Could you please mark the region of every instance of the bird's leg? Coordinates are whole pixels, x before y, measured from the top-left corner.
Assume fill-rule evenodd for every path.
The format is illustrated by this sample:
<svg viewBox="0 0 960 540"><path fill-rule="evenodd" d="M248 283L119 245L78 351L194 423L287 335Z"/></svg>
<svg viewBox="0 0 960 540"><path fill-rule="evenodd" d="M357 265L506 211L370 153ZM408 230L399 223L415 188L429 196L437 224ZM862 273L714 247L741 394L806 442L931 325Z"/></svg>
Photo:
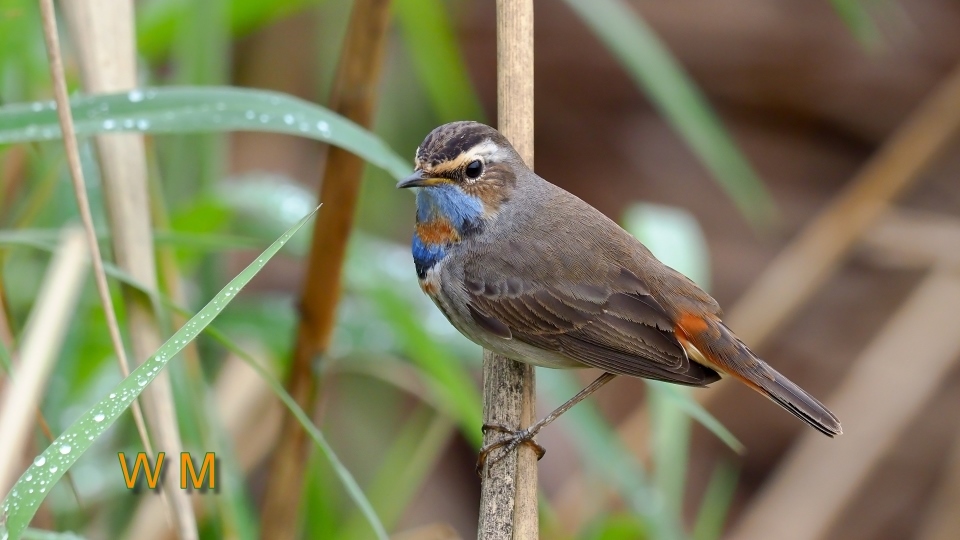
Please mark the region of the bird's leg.
<svg viewBox="0 0 960 540"><path fill-rule="evenodd" d="M497 457L493 458L489 465L493 466L520 445L525 444L532 445L537 454L538 460L542 458L545 453L545 449L533 440L540 430L558 418L575 405L612 380L617 375L609 373L604 373L586 387L546 416L527 428L518 430L514 430L498 424L483 424L482 429L484 434L491 429L507 434L504 438L486 445L480 449L477 464L477 473L481 474L490 453L499 448L503 449Z"/></svg>

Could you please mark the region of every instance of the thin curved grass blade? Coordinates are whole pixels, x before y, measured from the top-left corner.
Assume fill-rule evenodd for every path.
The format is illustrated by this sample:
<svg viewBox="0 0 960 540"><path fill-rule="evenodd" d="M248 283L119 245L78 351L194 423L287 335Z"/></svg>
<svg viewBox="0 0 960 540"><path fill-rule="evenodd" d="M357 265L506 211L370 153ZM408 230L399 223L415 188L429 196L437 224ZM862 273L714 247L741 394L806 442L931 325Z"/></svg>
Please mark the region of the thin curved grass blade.
<svg viewBox="0 0 960 540"><path fill-rule="evenodd" d="M301 425L333 468L351 498L358 507L379 540L388 540L388 535L373 506L365 495L353 476L334 451L322 433L285 389L283 385L277 380L241 348L234 343L225 335L212 327L205 330L215 339L241 358L258 373Z"/></svg>
<svg viewBox="0 0 960 540"><path fill-rule="evenodd" d="M85 540L84 537L71 532L58 532L29 528L23 532L22 540Z"/></svg>
<svg viewBox="0 0 960 540"><path fill-rule="evenodd" d="M675 403L677 407L699 423L735 452L741 455L745 450L745 446L718 420L698 402L689 395L682 392L678 386L658 381L645 381L648 385L655 386L662 396Z"/></svg>
<svg viewBox="0 0 960 540"><path fill-rule="evenodd" d="M267 243L256 238L240 235L212 233L186 233L174 231L155 231L153 235L156 246L168 245L179 248L201 250L208 252L228 251L244 249L254 249L262 246ZM49 251L53 248L60 233L58 229L22 229L0 230L0 246L28 246ZM102 241L108 238L106 234L97 234L98 240Z"/></svg>
<svg viewBox="0 0 960 540"><path fill-rule="evenodd" d="M321 106L278 92L227 87L165 87L136 89L126 93L73 97L71 104L77 135L86 136L104 133L135 132L159 134L170 133L205 133L239 131L273 132L300 136L325 142L348 150L399 179L409 174L410 165L376 136L345 118ZM0 106L0 144L29 142L59 139L61 134L53 101Z"/></svg>

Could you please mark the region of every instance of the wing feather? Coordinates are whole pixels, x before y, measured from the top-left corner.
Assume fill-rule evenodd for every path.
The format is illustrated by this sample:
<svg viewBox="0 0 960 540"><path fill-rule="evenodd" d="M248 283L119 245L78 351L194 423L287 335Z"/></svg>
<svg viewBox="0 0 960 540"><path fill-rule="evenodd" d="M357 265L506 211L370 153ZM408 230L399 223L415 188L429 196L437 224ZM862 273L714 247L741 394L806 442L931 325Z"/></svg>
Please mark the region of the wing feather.
<svg viewBox="0 0 960 540"><path fill-rule="evenodd" d="M633 273L621 268L611 281L612 286L601 285L605 280L567 285L535 283L512 278L493 280L478 279L474 276L465 282L471 316L483 327L501 337L509 337L540 348L562 354L578 362L613 373L697 386L709 384L719 378L716 372L689 359L673 332L673 324L665 311L649 293L644 283Z"/></svg>

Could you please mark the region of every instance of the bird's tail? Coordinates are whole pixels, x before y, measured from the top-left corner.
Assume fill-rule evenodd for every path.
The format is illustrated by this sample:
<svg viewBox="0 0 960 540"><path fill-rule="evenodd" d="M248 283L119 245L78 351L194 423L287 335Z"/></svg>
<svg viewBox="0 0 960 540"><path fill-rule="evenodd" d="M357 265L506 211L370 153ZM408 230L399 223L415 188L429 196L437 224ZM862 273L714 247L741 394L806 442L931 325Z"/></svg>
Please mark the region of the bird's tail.
<svg viewBox="0 0 960 540"><path fill-rule="evenodd" d="M735 377L781 406L789 412L827 436L833 437L842 433L841 425L837 417L815 398L760 359L719 320L702 320L695 332L685 331L686 337L703 357L707 364L721 372Z"/></svg>
<svg viewBox="0 0 960 540"><path fill-rule="evenodd" d="M760 378L756 382L759 391L788 411L829 437L833 437L842 434L842 427L837 417L819 401L794 383L768 365L764 364L770 378Z"/></svg>

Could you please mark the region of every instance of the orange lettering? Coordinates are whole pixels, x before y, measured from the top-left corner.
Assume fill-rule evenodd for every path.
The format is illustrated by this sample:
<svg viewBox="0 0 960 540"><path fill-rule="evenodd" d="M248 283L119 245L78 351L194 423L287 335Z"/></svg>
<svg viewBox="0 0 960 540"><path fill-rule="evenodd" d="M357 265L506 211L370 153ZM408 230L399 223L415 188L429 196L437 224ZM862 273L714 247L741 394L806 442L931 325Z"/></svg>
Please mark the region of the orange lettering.
<svg viewBox="0 0 960 540"><path fill-rule="evenodd" d="M211 452L205 454L198 476L189 453L183 452L181 455L181 481L180 485L181 489L187 489L187 472L189 471L191 484L194 489L200 489L207 474L208 468L210 475L207 485L209 489L215 489L216 485L215 462L215 454Z"/></svg>
<svg viewBox="0 0 960 540"><path fill-rule="evenodd" d="M151 471L149 462L144 452L138 452L135 459L132 473L129 471L124 452L120 452L118 455L125 483L128 489L133 489L139 476L140 469L143 468L148 488L151 489L156 489L162 468L165 452L159 452L154 470Z"/></svg>

